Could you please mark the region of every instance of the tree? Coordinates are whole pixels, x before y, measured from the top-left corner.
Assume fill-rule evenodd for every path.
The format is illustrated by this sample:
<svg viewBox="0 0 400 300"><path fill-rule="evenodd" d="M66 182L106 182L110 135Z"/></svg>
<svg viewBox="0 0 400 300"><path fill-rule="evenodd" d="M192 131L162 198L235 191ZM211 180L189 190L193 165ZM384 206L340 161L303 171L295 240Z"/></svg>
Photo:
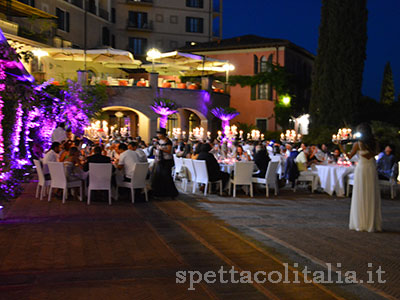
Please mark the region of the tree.
<svg viewBox="0 0 400 300"><path fill-rule="evenodd" d="M311 130L316 130L320 128L336 128L345 125L354 123L354 112L361 96L362 78L366 53L367 31L367 15L366 0L322 0L319 42L312 86L312 95L310 104Z"/></svg>
<svg viewBox="0 0 400 300"><path fill-rule="evenodd" d="M395 100L395 94L394 83L390 62L387 62L384 69L383 81L382 82L380 100L381 103L387 105L392 105Z"/></svg>

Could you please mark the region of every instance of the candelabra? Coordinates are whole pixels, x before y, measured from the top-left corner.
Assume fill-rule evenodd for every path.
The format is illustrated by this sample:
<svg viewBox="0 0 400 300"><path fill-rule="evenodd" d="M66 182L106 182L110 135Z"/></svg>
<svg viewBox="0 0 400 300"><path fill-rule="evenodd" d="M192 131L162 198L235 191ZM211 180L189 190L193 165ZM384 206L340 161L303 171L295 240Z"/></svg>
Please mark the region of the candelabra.
<svg viewBox="0 0 400 300"><path fill-rule="evenodd" d="M341 128L343 129L339 129L337 134L335 135L334 133L332 136L332 142L336 144L341 143L346 143L346 141L350 141L353 137L352 130L349 128Z"/></svg>
<svg viewBox="0 0 400 300"><path fill-rule="evenodd" d="M281 142L288 143L292 143L301 142L302 139L302 135L301 134L297 134L295 130L287 130L286 133L281 133L281 134L280 138Z"/></svg>
<svg viewBox="0 0 400 300"><path fill-rule="evenodd" d="M84 136L91 140L96 140L101 138L103 139L107 138L109 130L108 129L108 123L105 121L100 122L102 121L97 120L96 122L92 122L89 126L84 129Z"/></svg>

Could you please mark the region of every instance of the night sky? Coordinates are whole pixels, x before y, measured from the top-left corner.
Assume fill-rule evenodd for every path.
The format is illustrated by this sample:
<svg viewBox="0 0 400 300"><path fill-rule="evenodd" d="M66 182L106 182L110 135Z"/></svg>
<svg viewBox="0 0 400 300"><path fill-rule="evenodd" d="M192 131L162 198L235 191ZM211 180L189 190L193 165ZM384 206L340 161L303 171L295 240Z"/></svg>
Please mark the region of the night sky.
<svg viewBox="0 0 400 300"><path fill-rule="evenodd" d="M282 0L278 1L262 0L225 0L223 4L223 37L227 38L247 34L254 34L266 37L287 39L315 54L317 53L320 17L321 0ZM379 99L384 67L387 61L390 61L394 77L396 97L400 92L400 0L368 0L368 34L367 55L364 71L363 94L374 98Z"/></svg>

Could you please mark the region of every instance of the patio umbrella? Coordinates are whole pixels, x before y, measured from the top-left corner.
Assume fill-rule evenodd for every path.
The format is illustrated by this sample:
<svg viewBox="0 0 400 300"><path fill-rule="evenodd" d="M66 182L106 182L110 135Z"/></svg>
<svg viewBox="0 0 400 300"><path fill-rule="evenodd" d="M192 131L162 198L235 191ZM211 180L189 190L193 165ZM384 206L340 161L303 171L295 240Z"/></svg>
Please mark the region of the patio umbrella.
<svg viewBox="0 0 400 300"><path fill-rule="evenodd" d="M224 60L220 60L204 56L176 51L172 51L174 52L161 53L155 57L147 57L146 59L154 64L154 68L160 70L166 70L170 69L168 73L178 73L182 75L190 76L194 76L210 74L221 72L222 67L228 62ZM150 65L143 65L146 69L150 67Z"/></svg>
<svg viewBox="0 0 400 300"><path fill-rule="evenodd" d="M106 63L122 63L131 64L135 62L134 58L131 52L117 49L109 48L105 48L107 49L93 49L87 50L87 56L91 58L93 62Z"/></svg>
<svg viewBox="0 0 400 300"><path fill-rule="evenodd" d="M56 60L77 61L84 61L84 50L82 49L66 48L43 48L40 50L47 52L49 56L50 57ZM90 57L87 56L87 61L92 61Z"/></svg>

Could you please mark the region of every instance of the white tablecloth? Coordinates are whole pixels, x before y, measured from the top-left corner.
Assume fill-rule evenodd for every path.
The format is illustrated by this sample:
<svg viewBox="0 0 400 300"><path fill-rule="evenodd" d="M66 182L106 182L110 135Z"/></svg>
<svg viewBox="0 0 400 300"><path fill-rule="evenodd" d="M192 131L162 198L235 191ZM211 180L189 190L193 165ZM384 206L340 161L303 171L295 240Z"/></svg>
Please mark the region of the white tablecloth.
<svg viewBox="0 0 400 300"><path fill-rule="evenodd" d="M343 197L345 194L345 177L350 173L354 172L354 167L349 167L334 165L317 165L318 174L321 186L324 191L330 195L331 195L335 192L338 197Z"/></svg>

